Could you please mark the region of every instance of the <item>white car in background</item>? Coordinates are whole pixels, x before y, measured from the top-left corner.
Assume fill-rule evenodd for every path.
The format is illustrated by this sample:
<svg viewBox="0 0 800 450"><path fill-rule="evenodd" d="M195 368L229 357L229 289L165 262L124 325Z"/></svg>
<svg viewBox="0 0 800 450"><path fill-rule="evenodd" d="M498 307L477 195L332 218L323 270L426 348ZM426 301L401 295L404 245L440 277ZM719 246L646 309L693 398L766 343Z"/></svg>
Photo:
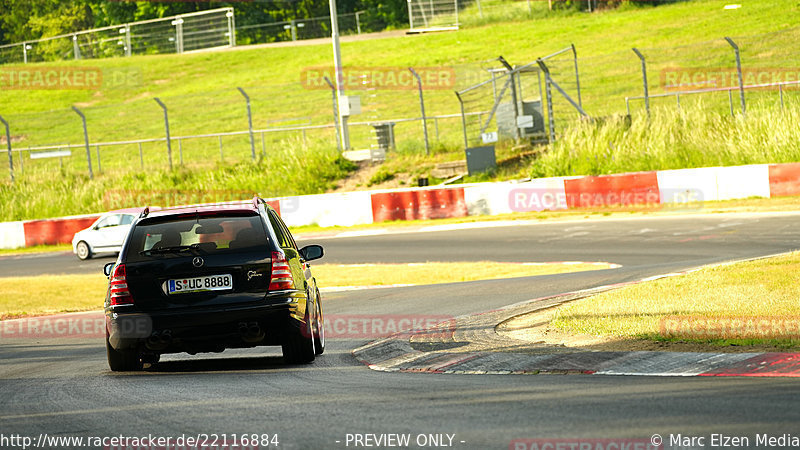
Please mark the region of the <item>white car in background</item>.
<svg viewBox="0 0 800 450"><path fill-rule="evenodd" d="M86 260L99 253L117 253L121 251L121 247L129 231L134 220L138 217L142 210L141 208L111 211L102 215L89 227L76 233L72 240L73 253L81 260Z"/></svg>

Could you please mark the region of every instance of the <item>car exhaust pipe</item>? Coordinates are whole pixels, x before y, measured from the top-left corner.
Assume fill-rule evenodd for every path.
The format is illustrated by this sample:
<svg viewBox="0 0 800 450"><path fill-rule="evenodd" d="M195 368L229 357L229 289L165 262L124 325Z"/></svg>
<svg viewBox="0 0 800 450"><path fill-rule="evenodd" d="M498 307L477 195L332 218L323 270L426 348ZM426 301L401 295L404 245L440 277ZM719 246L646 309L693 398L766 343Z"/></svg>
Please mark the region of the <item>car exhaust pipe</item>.
<svg viewBox="0 0 800 450"><path fill-rule="evenodd" d="M171 344L172 340L171 330L166 330L162 332L156 331L148 337L145 343L146 347L151 350L162 350L166 348Z"/></svg>
<svg viewBox="0 0 800 450"><path fill-rule="evenodd" d="M245 323L243 322L238 324L238 329L241 336L242 340L248 343L254 343L262 341L266 335L257 322L253 322Z"/></svg>

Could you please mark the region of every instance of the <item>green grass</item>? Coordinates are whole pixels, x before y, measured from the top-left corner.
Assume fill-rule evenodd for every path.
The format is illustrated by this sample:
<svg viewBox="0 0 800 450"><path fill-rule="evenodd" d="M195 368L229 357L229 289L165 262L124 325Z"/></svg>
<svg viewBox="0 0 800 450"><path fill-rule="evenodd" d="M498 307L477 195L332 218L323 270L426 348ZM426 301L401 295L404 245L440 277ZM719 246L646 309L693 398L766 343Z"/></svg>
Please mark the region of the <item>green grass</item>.
<svg viewBox="0 0 800 450"><path fill-rule="evenodd" d="M656 94L659 72L671 66L730 67L733 55L721 37L770 32L795 26L787 19L800 11L798 4L782 0L725 11L726 0L698 0L653 7L628 7L589 14L566 11L545 11L543 2L533 2L533 12L527 12L527 2L487 2L483 18L479 18L474 7L460 14L464 26L460 31L342 43L344 65L354 67L391 67L403 72L408 67L455 67L458 82L452 88L424 92L428 115L458 113L459 105L451 89L464 86L501 54L514 64L526 63L574 42L579 52L584 106L594 117L624 111L624 97L641 93L639 65L630 48L633 44L646 51ZM244 98L234 88L244 86L252 100L254 127L261 128L331 123L330 91L304 88L299 79L305 68L331 66L330 46L266 47L181 55L160 55L50 63L25 67L102 68L107 82L98 90L0 90L0 114L10 122L14 148L82 143L80 118L68 108L76 104L85 112L92 142L164 137L163 115L152 97L160 97L168 106L172 137L247 129ZM16 160L17 185L0 184L1 221L97 211L109 189L179 190L239 190L268 196L318 193L330 188L333 180L345 176L350 169L329 155L336 148L332 129L257 134L255 150L268 156L255 167L250 161L250 142L246 135L224 137L222 155L216 137L172 141L173 164L185 167L170 174L164 142L143 143L141 158L136 144L104 148L98 163L95 147L91 149L96 180L86 181L88 170L84 149L74 148L61 169L59 159L32 159ZM685 111L705 107L720 116L682 118L664 113L657 127L635 117L629 130L612 117L601 127L585 124L565 133L575 114L557 100L557 130L565 136L549 156L502 165L496 172L465 180L483 181L549 174L588 174L642 167L668 168L709 164L731 164L777 156L779 161L797 160L791 121L797 114L797 92L787 93L788 117L772 119L775 96L771 93L748 93L748 98L773 104L749 115L744 125L723 118L728 98L708 97L705 106L686 98ZM390 154L384 176L406 173L413 177L424 176L438 162L464 158L459 117L428 124L434 155L425 158L420 123L398 123L395 128L398 151ZM419 115L416 90L349 91L362 96L362 113L351 120L371 123ZM763 67L798 67L798 58L792 51L800 30L765 37L737 38L746 63ZM353 147L366 149L374 143L371 125L354 125L351 129ZM551 61L551 70L564 87L570 91L570 55ZM613 161L598 161L607 155L607 143L623 149ZM500 144L497 157L512 159L520 153ZM698 156L705 138L719 140L722 144L710 143L715 151ZM759 141L774 150L758 158L754 151ZM735 152L738 139L747 141L746 158ZM125 83L111 83L114 73L130 75ZM774 126L781 126L779 139L767 133ZM299 167L307 160L322 173ZM693 143L684 132L699 130ZM666 147L663 152L652 156L658 145ZM669 144L681 140L677 149Z"/></svg>
<svg viewBox="0 0 800 450"><path fill-rule="evenodd" d="M770 104L751 105L745 119L731 116L727 113L711 112L696 108L679 110L663 107L654 110L649 119L643 115L636 116L630 123L621 115L599 122L583 122L573 127L547 152L531 165L530 175L534 177L607 174L624 172L767 163L782 163L800 161L800 130L796 125L800 119L800 108L792 107L781 110L779 106Z"/></svg>
<svg viewBox="0 0 800 450"><path fill-rule="evenodd" d="M17 218L38 218L103 211L145 204L164 206L245 199L257 195L268 197L324 192L338 180L355 168L354 164L342 158L336 150L319 146L311 148L298 144L292 147L287 146L255 163L241 162L229 164L210 162L204 170L180 168L170 171L164 168L152 169L145 172L108 172L99 174L91 181L87 175L63 171L50 175L43 173L37 177L31 176L22 177L14 184L0 184L0 196L4 203L0 220L13 220Z"/></svg>
<svg viewBox="0 0 800 450"><path fill-rule="evenodd" d="M577 301L559 308L552 323L556 328L570 332L595 335L665 341L707 342L713 345L770 345L780 347L800 347L800 286L795 282L800 266L800 251L785 256L708 268L686 275L634 285ZM767 329L762 335L757 325L763 321L767 323L787 323L794 331ZM728 324L726 329L719 324Z"/></svg>

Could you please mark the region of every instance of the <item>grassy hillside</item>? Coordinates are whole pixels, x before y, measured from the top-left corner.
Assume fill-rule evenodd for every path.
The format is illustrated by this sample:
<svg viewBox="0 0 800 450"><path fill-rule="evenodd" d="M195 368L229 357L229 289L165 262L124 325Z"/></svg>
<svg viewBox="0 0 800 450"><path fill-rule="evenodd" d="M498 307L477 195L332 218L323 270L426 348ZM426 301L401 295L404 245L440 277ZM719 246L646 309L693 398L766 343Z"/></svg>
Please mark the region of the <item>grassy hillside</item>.
<svg viewBox="0 0 800 450"><path fill-rule="evenodd" d="M520 2L509 2L509 14L498 8L492 18L476 19L474 10L464 13L465 27L458 31L342 43L342 55L345 66L395 68L398 74L410 66L453 68L458 76L454 89L474 79L474 72L498 63L489 61L501 55L514 64L523 64L574 43L580 57L584 107L595 117L625 111L624 97L641 94L639 65L630 48L637 45L651 58L653 85L657 87L659 71L671 65L695 67L730 67L733 55L721 36L742 36L788 29L800 10L798 3L788 0L744 4L739 10L723 10L727 1L697 0L655 7L629 7L589 14L564 11L547 12L545 2L534 2L533 18L518 12ZM11 123L14 148L82 143L79 117L68 108L77 104L87 115L90 139L95 142L164 137L163 113L152 99L159 96L168 106L172 136L247 130L244 100L235 87L244 87L252 99L254 127L259 128L332 123L330 91L306 88L300 81L304 69L331 66L330 44L291 47L267 46L206 53L47 63L46 67L100 69L104 74L104 84L99 90L0 90L0 114ZM82 180L86 170L85 154L75 150L59 172L57 159L26 161L24 171L16 170L21 182L14 186L4 184L0 193L4 205L0 220L42 217L41 205L65 188L52 185L54 176L97 192L122 181L127 188L140 185L130 174L143 171L154 174L158 189L204 189L199 176L189 176L177 184L166 172L166 148L162 141L142 145L142 169L137 146L129 145L102 149L102 171L92 183ZM257 137L257 151L266 150L261 163L278 168L290 148L321 155L316 162L322 181L276 182L280 178L256 173L235 183L267 196L321 192L331 187L332 180L347 173L348 166L335 157L335 142L331 128L316 131L268 133ZM217 138L182 140L185 171L248 173L235 164L249 165L250 146L247 136L224 137L222 156ZM417 94L413 90L373 90L348 92L362 96L363 113L352 120L370 122L419 116ZM798 67L794 50L796 31L757 38L739 38L744 63L757 61L761 67ZM462 158L460 119L444 119L429 128L440 160ZM397 124L396 131L399 155L419 154L423 149L420 123ZM425 92L428 115L458 113L459 105L450 87ZM44 214L52 215L93 211L101 204L96 194L86 195L82 200L49 207ZM366 148L373 144L371 126L353 126L353 147ZM569 91L567 60L553 62L554 70ZM515 167L503 175L551 173L550 169ZM569 146L595 151L581 139L566 140ZM557 106L557 117L575 116L561 102ZM295 175L314 178L316 172L298 169ZM173 143L173 162L179 163L179 144ZM566 120L558 122L559 132L565 129ZM123 74L123 83L111 82ZM2 71L20 69L3 65Z"/></svg>

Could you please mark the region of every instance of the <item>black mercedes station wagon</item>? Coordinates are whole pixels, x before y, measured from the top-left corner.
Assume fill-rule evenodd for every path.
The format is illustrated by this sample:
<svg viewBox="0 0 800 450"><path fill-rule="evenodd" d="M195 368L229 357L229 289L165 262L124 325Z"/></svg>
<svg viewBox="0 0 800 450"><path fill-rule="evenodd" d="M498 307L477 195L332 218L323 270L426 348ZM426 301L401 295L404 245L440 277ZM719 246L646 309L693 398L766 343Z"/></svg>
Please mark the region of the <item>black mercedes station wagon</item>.
<svg viewBox="0 0 800 450"><path fill-rule="evenodd" d="M251 202L245 202L143 211L133 224L116 262L107 264L104 270L109 282L105 303L107 358L112 371L141 370L144 363L156 363L163 353L220 352L227 348L281 345L285 361L292 364L311 362L324 351L324 327L320 294L307 262L323 257L323 248L315 244L298 249L294 239L277 213L262 199L256 198Z"/></svg>

